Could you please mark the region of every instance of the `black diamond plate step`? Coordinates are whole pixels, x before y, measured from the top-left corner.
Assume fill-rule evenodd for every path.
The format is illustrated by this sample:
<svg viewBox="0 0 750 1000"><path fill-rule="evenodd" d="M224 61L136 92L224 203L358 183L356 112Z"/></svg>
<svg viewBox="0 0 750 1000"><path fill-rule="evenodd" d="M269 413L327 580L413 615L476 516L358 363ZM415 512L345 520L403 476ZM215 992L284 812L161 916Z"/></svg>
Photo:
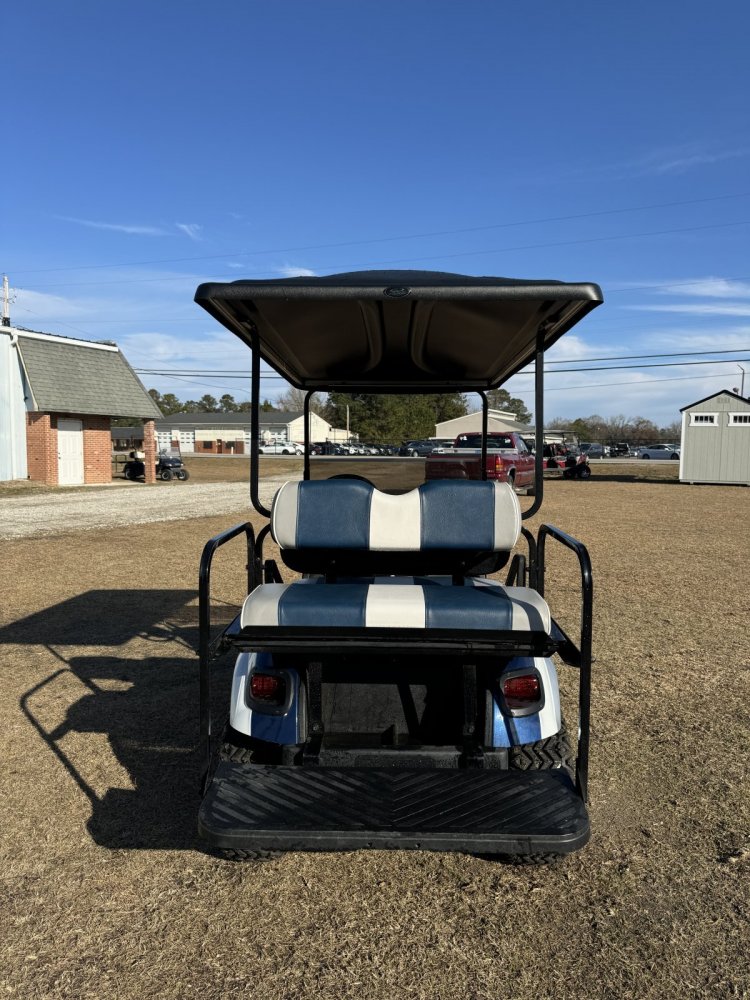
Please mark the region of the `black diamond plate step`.
<svg viewBox="0 0 750 1000"><path fill-rule="evenodd" d="M508 854L567 853L584 845L590 836L586 808L567 776L561 771L429 770L268 766L220 762L200 808L199 831L215 847L251 850L347 850L361 848L412 849Z"/></svg>

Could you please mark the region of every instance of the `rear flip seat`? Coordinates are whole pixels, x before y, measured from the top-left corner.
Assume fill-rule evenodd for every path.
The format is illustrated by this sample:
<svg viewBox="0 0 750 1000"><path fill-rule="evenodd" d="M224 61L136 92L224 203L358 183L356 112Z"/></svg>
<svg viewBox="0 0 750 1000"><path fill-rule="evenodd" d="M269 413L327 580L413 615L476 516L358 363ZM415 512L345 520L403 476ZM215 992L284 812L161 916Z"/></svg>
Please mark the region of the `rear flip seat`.
<svg viewBox="0 0 750 1000"><path fill-rule="evenodd" d="M326 559L344 551L357 560L366 574L371 553L413 553L417 562L423 552L444 560L443 575L417 576L348 576L328 583L323 576L312 576L290 584L265 584L256 588L245 600L241 616L241 626L446 629L538 632L551 633L551 616L546 602L534 589L506 586L482 577L455 577L444 574L456 572L457 558L466 553L509 553L519 538L521 521L518 499L508 483L432 481L404 495L383 494L367 482L346 479L287 483L277 492L272 510L271 531L283 554L326 553Z"/></svg>

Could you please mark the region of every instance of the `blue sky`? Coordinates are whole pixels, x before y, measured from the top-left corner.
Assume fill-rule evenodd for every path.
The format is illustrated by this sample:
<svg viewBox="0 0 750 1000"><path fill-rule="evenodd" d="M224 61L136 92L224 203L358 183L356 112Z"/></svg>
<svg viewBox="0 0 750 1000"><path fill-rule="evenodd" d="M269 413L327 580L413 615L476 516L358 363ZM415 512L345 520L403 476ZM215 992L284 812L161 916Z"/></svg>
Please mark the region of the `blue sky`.
<svg viewBox="0 0 750 1000"><path fill-rule="evenodd" d="M740 382L738 363L750 368L750 225L750 132L748 114L750 8L744 3L512 4L473 0L234 2L39 2L8 8L3 15L3 136L0 266L15 288L11 319L33 329L118 342L136 368L247 370L247 352L191 302L199 281L394 266L535 278L598 281L607 301L549 355L556 360L657 353L724 351L722 364L549 375L546 415L641 415L667 425L683 405ZM244 399L243 383L220 377L143 377L146 384L185 398L228 391ZM532 405L531 379L520 374L506 387ZM263 387L271 398L284 388L271 379Z"/></svg>

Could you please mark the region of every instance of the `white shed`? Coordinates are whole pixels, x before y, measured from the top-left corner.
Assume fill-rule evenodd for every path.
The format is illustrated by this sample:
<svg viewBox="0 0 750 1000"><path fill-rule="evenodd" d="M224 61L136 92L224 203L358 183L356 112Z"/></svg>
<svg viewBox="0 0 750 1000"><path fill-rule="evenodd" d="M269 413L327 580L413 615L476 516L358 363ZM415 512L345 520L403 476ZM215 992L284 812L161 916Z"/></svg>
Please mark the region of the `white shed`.
<svg viewBox="0 0 750 1000"><path fill-rule="evenodd" d="M679 475L680 481L691 483L721 483L750 485L750 400L725 390L682 408L682 432Z"/></svg>

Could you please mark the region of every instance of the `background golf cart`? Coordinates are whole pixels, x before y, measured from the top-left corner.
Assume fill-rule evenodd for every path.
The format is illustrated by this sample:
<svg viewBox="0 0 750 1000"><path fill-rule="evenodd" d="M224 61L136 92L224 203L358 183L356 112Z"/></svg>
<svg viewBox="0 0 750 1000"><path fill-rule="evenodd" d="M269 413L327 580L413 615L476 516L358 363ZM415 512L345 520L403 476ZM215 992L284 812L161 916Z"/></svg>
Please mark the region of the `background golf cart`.
<svg viewBox="0 0 750 1000"><path fill-rule="evenodd" d="M366 273L200 287L195 299L252 348L253 424L257 430L261 358L306 394L305 415L314 391L397 392L476 391L483 401L481 468L486 471L488 406L485 393L534 360L537 416L535 498L523 513L508 482L436 480L411 491L378 489L359 475L320 480L311 466L307 419L303 483L286 483L276 495L271 522L256 536L251 524L240 524L211 540L204 549L200 579L201 737L205 776L199 831L215 847L255 857L280 849L419 848L520 856L559 854L580 848L590 836L586 809L589 725L592 580L586 547L550 525L541 525L536 537L521 524L539 510L543 496L543 352L602 300L598 287L414 272ZM216 637L211 634L210 576L213 554L237 536L246 538L249 594L236 620ZM580 638L574 642L551 616L544 600L545 551L552 540L574 552L581 578ZM217 756L212 753L211 664L218 652L237 650L230 726ZM554 655L579 670L577 759L574 766L564 754ZM288 585L263 546L271 534L286 566L304 577ZM257 511L271 518L258 493L258 446L251 451L251 498ZM510 560L505 586L488 578ZM522 534L528 551L510 554Z"/></svg>
<svg viewBox="0 0 750 1000"><path fill-rule="evenodd" d="M164 452L159 452L156 461L156 478L165 481L170 481L174 479L185 481L189 478L189 472L185 467L180 456ZM123 468L123 477L132 481L145 479L144 452L131 451Z"/></svg>

